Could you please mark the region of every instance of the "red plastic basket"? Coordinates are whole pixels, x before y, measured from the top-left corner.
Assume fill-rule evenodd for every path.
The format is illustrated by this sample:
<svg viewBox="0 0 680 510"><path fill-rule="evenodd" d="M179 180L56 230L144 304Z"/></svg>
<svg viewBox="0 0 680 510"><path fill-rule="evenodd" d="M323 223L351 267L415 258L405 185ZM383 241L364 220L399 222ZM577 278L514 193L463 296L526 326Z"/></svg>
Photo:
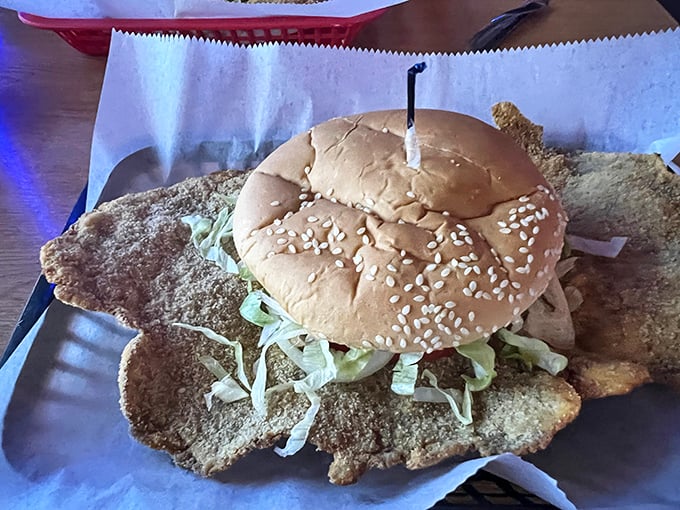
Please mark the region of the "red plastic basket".
<svg viewBox="0 0 680 510"><path fill-rule="evenodd" d="M312 43L335 46L346 46L351 42L363 26L383 14L388 9L380 9L349 18L290 16L258 18L220 19L206 18L158 19L130 19L112 18L90 19L46 18L19 12L19 19L25 24L42 29L52 30L74 48L88 55L103 56L108 54L112 29L138 33L165 34L179 34L206 38L242 44L250 44L270 42Z"/></svg>

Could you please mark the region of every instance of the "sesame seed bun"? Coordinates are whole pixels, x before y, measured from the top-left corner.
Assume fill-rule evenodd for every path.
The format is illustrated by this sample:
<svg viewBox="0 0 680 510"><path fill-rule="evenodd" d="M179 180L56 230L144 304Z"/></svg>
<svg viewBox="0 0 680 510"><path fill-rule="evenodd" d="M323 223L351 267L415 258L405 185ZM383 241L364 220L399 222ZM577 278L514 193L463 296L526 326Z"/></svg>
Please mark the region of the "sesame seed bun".
<svg viewBox="0 0 680 510"><path fill-rule="evenodd" d="M507 135L472 117L438 110L417 110L416 124L421 151L421 167L417 170L407 167L403 145L406 112L394 110L333 119L295 137L274 151L251 175L240 193L234 216L234 239L239 255L265 289L301 324L315 335L349 346L404 352L432 351L461 345L491 334L517 317L545 290L561 252L567 218L554 192L525 152Z"/></svg>

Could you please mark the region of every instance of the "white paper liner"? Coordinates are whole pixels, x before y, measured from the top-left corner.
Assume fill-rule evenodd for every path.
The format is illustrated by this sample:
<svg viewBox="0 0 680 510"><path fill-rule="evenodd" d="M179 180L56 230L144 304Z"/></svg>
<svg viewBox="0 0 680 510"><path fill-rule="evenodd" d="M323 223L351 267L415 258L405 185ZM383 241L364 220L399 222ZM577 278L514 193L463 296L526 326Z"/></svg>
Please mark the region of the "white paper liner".
<svg viewBox="0 0 680 510"><path fill-rule="evenodd" d="M402 55L311 47L271 46L244 48L179 38L114 35L93 140L88 208L101 197L175 181L222 167L248 167L290 136L332 116L383 108L404 108L406 70L416 61L426 60L429 69L419 79L417 105L458 110L489 120L489 106L498 100L512 100L532 119L545 125L547 141L592 150L640 150L659 138L677 135L680 72L667 64L680 56L680 31L518 51L513 50L473 55ZM3 414L0 507L47 506L78 508L85 504L108 508L135 506L146 508L224 507L263 508L275 502L285 508L428 508L484 463L493 460L488 469L517 482L561 508L573 508L551 478L511 455L412 472L401 468L369 473L356 486L341 488L326 483L327 456L306 449L293 458L279 459L270 451L255 453L215 480L203 480L172 466L165 454L150 450L128 438L125 422L117 408L116 357L133 333L120 328L110 317L78 311L55 302L40 325L0 372L0 410ZM649 386L629 396L585 403L583 414L555 439L547 451L528 457L536 465L557 478L580 508L676 508L680 503L680 489L675 479L680 469L680 438L675 432L680 415L680 398L664 388ZM622 69L636 80L622 80Z"/></svg>

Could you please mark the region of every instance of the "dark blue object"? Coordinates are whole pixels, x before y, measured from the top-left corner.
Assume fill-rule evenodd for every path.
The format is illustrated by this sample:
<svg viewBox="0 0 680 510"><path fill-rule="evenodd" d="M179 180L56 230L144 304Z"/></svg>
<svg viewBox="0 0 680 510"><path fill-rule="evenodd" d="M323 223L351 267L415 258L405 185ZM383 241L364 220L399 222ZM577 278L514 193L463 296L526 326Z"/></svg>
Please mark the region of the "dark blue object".
<svg viewBox="0 0 680 510"><path fill-rule="evenodd" d="M408 70L407 83L407 129L410 128L414 125L415 109L415 89L416 75L424 71L427 67L425 61L414 65Z"/></svg>
<svg viewBox="0 0 680 510"><path fill-rule="evenodd" d="M486 50L496 48L500 42L511 33L521 21L531 14L548 6L550 0L536 0L526 2L525 4L515 9L510 10L492 19L488 25L474 35L470 41L469 47L471 51Z"/></svg>
<svg viewBox="0 0 680 510"><path fill-rule="evenodd" d="M49 305L54 297L53 291L54 285L49 283L43 275L40 275L24 308L0 361L0 368L4 365L7 360L20 344L27 334ZM72 211L62 232L64 232L82 215L85 210L87 191L87 186L84 187Z"/></svg>

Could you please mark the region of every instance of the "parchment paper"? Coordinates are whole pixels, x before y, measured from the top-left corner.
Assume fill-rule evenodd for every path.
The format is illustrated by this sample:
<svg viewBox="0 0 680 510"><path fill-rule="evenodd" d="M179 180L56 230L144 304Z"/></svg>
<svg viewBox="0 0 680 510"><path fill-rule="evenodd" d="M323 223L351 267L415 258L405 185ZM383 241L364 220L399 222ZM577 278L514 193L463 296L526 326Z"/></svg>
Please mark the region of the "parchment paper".
<svg viewBox="0 0 680 510"><path fill-rule="evenodd" d="M50 18L194 18L198 17L213 18L233 18L279 16L302 16L351 17L408 1L406 0L329 0L315 4L296 4L274 3L245 4L223 0L76 0L50 2L37 2L33 0L0 0L0 7Z"/></svg>
<svg viewBox="0 0 680 510"><path fill-rule="evenodd" d="M668 64L680 58L680 31L660 34L534 49L459 56L403 55L309 47L275 46L243 48L185 39L114 34L93 140L88 208L100 198L171 182L221 167L248 167L293 134L332 116L380 108L405 107L405 69L424 59L429 69L418 78L417 106L455 109L489 120L489 106L499 100L513 100L532 119L545 125L548 142L593 150L645 150L654 140L678 135L680 71ZM203 480L172 466L165 454L151 451L130 439L117 405L116 373L119 353L133 332L122 329L108 316L77 311L56 302L0 373L0 410L3 415L0 460L0 508L83 506L157 508L216 507L263 508L276 504L284 508L428 508L483 464L490 461L487 469L507 477L562 508L573 508L549 474L580 508L677 508L680 504L680 436L675 432L680 418L680 397L659 385L642 388L631 395L586 403L581 416L557 437L546 451L526 458L534 465L510 455L459 464L447 463L415 473L400 468L370 473L355 486L340 488L328 485L325 476L329 458L308 448L291 458L279 459L270 450L251 455L216 480Z"/></svg>

